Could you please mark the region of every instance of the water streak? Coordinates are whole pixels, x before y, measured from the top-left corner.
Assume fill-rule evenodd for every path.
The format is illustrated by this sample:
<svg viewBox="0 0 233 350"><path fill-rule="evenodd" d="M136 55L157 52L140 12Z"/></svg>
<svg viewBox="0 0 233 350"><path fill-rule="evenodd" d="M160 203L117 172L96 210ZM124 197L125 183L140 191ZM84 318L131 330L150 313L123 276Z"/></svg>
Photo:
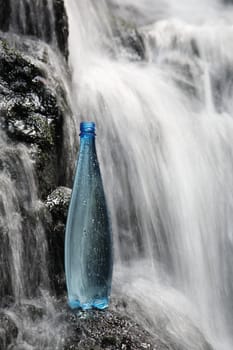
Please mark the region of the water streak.
<svg viewBox="0 0 233 350"><path fill-rule="evenodd" d="M211 0L186 2L140 0L136 2L116 0L95 2L90 0L66 0L70 23L70 61L73 72L74 109L80 111L77 120L93 119L98 124L99 136L99 155L112 216L115 245L116 268L115 277L116 285L123 285L124 294L137 300L143 311L143 317L138 310L130 310L154 332L158 323L158 314L164 319L169 319L170 331L176 341L190 349L202 349L204 345L194 329L184 326L187 318L197 326L216 349L231 350L233 342L232 333L233 296L232 271L233 241L232 236L233 218L233 148L232 144L233 126L232 117L233 73L232 68L233 56L232 39L233 35L232 6ZM117 47L119 32L136 27L145 48L145 60L133 59L132 54L127 56L127 48Z"/></svg>
<svg viewBox="0 0 233 350"><path fill-rule="evenodd" d="M36 36L47 42L55 42L55 23L53 5L53 0L45 0L41 1L31 0L30 1L24 0L10 0L10 29L12 32L19 33L26 35Z"/></svg>

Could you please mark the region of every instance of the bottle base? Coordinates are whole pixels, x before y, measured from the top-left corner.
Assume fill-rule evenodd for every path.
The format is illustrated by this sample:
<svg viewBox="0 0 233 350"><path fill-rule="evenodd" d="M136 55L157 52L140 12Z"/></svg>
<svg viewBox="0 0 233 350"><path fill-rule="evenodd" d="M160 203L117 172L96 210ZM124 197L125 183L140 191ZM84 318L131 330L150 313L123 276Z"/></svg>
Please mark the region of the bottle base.
<svg viewBox="0 0 233 350"><path fill-rule="evenodd" d="M72 310L77 309L87 310L92 309L96 309L103 310L109 307L109 302L108 298L99 298L101 299L96 299L89 302L82 303L78 300L74 299L69 299L68 304L69 306Z"/></svg>

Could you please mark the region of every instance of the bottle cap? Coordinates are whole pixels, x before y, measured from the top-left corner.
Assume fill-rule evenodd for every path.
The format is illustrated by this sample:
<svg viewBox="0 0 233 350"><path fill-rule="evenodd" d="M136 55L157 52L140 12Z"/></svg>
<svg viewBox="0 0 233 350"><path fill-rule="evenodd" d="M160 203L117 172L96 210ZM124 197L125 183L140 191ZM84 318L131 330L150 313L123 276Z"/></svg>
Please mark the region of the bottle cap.
<svg viewBox="0 0 233 350"><path fill-rule="evenodd" d="M95 128L96 126L94 122L81 122L80 125L80 129L81 133L91 133L95 134Z"/></svg>

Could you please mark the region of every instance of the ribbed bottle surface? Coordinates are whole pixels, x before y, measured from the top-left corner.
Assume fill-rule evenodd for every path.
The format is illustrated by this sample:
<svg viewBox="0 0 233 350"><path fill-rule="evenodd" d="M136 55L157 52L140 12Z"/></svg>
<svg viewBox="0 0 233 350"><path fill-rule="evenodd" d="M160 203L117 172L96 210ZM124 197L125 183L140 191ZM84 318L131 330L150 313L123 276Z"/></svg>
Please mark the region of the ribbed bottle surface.
<svg viewBox="0 0 233 350"><path fill-rule="evenodd" d="M65 266L69 305L72 309L79 308L85 309L96 308L103 309L108 306L111 288L112 272L112 236L106 201L96 152L95 141L95 123L81 123L80 128L80 150L71 199L66 227L65 250Z"/></svg>

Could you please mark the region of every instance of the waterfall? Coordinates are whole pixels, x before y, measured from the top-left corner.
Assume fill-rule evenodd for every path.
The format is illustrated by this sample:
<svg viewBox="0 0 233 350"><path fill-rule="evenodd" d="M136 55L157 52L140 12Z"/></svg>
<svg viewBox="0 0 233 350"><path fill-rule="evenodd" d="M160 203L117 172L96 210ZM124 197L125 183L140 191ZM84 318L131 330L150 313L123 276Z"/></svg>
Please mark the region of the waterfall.
<svg viewBox="0 0 233 350"><path fill-rule="evenodd" d="M199 328L216 350L231 350L233 345L233 284L232 280L233 270L233 125L232 116L233 74L232 70L233 54L233 8L231 4L214 0L179 2L172 0L105 0L66 0L70 26L69 48L71 65L73 73L73 108L77 116L77 122L88 119L97 122L98 151L112 219L115 244L114 294L133 300L130 312L150 330L167 328L178 344L189 349L202 349L201 340L198 332ZM128 43L141 44L144 51L142 56ZM196 329L190 328L190 322L196 325Z"/></svg>
<svg viewBox="0 0 233 350"><path fill-rule="evenodd" d="M70 112L68 106L69 101L68 90L67 68L65 59L68 54L65 47L67 38L66 17L63 1L12 1L1 1L0 27L0 93L1 97L0 106L0 234L1 241L0 254L0 349L63 349L66 325L58 309L58 301L52 288L50 260L51 246L51 218L45 204L46 198L60 181L64 185L70 182L71 172L67 165L74 159L75 148L71 150L73 131L63 139L62 132L66 133L66 121L62 122L63 115L69 120ZM60 161L64 168L56 171ZM62 27L61 31L56 30L58 25ZM65 302L63 302L63 313L65 313ZM70 153L64 156L64 149ZM57 11L62 11L59 17Z"/></svg>
<svg viewBox="0 0 233 350"><path fill-rule="evenodd" d="M15 146L1 131L0 138L0 227L1 244L0 253L1 263L0 268L1 284L0 288L1 306L0 310L14 322L18 330L17 343L12 345L12 349L49 349L52 343L57 348L61 342L61 337L56 333L61 331L63 324L56 324L56 318L57 312L54 306L54 301L50 294L50 286L47 267L48 263L48 254L47 239L45 234L43 210L42 204L38 199L35 173L33 161L28 147L21 145ZM9 347L1 341L0 348L4 350ZM4 340L4 330L1 328L2 334ZM8 305L6 309L2 309L4 305ZM10 333L7 337L14 337Z"/></svg>
<svg viewBox="0 0 233 350"><path fill-rule="evenodd" d="M46 41L50 42L55 40L55 30L54 19L53 2L52 0L36 1L35 0L29 1L20 0L15 3L15 1L11 0L10 26L10 30L17 33L28 34L33 35L42 39Z"/></svg>
<svg viewBox="0 0 233 350"><path fill-rule="evenodd" d="M29 298L38 296L38 288L43 286L48 289L49 285L46 266L47 245L43 226L41 221L35 219L40 209L40 204L37 195L33 165L28 149L24 146L15 146L7 141L5 136L1 132L0 143L0 167L1 189L0 194L1 226L1 238L3 242L1 246L1 261L7 261L7 264L1 264L0 272L1 276L1 282L0 293L1 297L8 295L12 295L15 301L19 302L24 298ZM32 232L30 225L34 227ZM42 264L37 264L39 260Z"/></svg>
<svg viewBox="0 0 233 350"><path fill-rule="evenodd" d="M68 31L67 22L67 18L63 0L43 0L39 1L35 0L16 0L18 1L10 0L2 0L1 4L0 23L0 29L5 32L15 33L19 35L30 36L31 38L38 39L50 44L54 50L60 49L63 54L66 58L68 57L67 44Z"/></svg>

